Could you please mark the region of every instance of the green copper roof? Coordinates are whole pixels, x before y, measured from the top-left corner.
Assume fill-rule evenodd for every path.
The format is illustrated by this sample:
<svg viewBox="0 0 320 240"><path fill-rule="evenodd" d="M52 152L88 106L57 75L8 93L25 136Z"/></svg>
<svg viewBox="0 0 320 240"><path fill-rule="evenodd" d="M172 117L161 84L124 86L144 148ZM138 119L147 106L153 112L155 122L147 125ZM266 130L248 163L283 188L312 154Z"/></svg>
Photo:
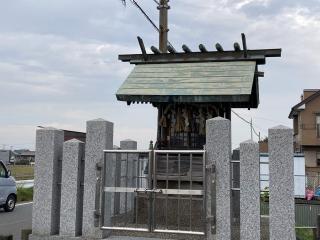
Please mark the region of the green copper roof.
<svg viewBox="0 0 320 240"><path fill-rule="evenodd" d="M190 102L249 102L253 89L254 77L256 65L255 61L235 61L231 62L210 62L188 63L154 64L150 64L136 65L120 88L116 93L118 100L132 102Z"/></svg>

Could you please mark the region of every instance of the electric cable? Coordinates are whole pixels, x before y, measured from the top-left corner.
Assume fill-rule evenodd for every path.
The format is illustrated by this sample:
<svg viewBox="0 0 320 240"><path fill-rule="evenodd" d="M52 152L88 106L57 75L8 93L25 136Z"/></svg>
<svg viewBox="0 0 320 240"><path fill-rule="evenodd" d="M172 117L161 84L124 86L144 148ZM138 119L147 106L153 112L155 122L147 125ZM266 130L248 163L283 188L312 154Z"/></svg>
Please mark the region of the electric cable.
<svg viewBox="0 0 320 240"><path fill-rule="evenodd" d="M157 32L160 32L160 30L148 15L142 8L135 0L130 0L131 3L140 10L140 11L149 22L154 28ZM173 48L174 48L172 44L171 44L169 40L167 40L168 45L169 45ZM122 1L125 6L126 4L126 0L120 0ZM159 2L155 0L153 1L159 5Z"/></svg>
<svg viewBox="0 0 320 240"><path fill-rule="evenodd" d="M257 137L260 137L259 134L258 134L253 126L253 124L244 118L239 115L239 114L232 110L231 110L236 116L245 122L250 125L253 131Z"/></svg>

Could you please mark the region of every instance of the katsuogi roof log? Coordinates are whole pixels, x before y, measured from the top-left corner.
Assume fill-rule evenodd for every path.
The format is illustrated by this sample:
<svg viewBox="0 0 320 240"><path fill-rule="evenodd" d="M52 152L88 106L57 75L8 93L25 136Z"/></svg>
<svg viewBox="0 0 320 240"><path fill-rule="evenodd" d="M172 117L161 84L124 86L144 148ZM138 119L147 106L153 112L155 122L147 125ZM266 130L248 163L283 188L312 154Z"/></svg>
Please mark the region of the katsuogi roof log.
<svg viewBox="0 0 320 240"><path fill-rule="evenodd" d="M119 55L119 60L133 64L142 64L165 63L174 63L197 62L209 62L232 61L256 61L258 65L266 63L266 57L281 57L281 49L270 49L250 50L246 50L246 57L243 50L235 51L219 51L197 52L189 52L173 53L151 54L147 54L148 59L147 62L142 54L133 54Z"/></svg>

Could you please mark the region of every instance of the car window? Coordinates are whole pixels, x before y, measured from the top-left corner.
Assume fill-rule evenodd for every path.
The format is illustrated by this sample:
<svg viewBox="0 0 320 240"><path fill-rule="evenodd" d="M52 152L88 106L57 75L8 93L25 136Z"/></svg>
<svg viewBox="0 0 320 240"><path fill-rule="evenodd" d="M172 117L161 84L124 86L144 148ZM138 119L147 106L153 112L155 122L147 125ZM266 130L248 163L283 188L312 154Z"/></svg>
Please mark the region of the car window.
<svg viewBox="0 0 320 240"><path fill-rule="evenodd" d="M0 176L1 178L5 178L6 176L6 171L3 165L0 163Z"/></svg>

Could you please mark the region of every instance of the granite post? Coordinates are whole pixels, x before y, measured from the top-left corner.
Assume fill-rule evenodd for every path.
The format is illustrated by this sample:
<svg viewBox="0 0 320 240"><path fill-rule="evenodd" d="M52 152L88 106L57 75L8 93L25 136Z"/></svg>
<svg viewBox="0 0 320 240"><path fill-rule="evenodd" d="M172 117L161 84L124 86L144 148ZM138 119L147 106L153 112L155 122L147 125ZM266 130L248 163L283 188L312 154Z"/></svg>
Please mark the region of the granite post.
<svg viewBox="0 0 320 240"><path fill-rule="evenodd" d="M103 150L113 149L113 123L107 121L102 119L87 121L85 156L85 165L84 188L83 220L82 231L83 237L90 239L101 239L105 234L100 230L102 211L101 202L102 184L102 171L104 155ZM111 176L107 174L105 181L112 181L112 179L107 179ZM103 219L107 222L110 219Z"/></svg>
<svg viewBox="0 0 320 240"><path fill-rule="evenodd" d="M240 144L240 240L255 240L260 239L260 167L259 148L259 144L250 140Z"/></svg>
<svg viewBox="0 0 320 240"><path fill-rule="evenodd" d="M216 199L214 200L210 198L212 189L207 187L208 200L216 203L215 209L216 229L216 240L231 240L231 177L230 173L231 149L231 121L220 117L215 118L206 121L206 137L207 167L215 166L215 177ZM215 214L211 212L211 207L207 205L207 218L211 218ZM211 229L208 229L207 233L208 239L212 239L211 233ZM210 178L209 177L210 185L214 179Z"/></svg>
<svg viewBox="0 0 320 240"><path fill-rule="evenodd" d="M61 204L64 208L61 208L60 219L60 235L63 236L72 236L70 237L80 236L82 232L83 192L84 168L84 143L75 139L73 139L63 143L62 177L62 185Z"/></svg>
<svg viewBox="0 0 320 240"><path fill-rule="evenodd" d="M270 177L269 188L270 193L269 202L270 240L292 240L296 238L295 233L295 213L294 190L294 170L293 147L293 130L284 126L278 126L273 128L269 129L269 179Z"/></svg>
<svg viewBox="0 0 320 240"><path fill-rule="evenodd" d="M44 128L36 130L36 152L34 180L33 212L32 223L32 234L31 239L37 239L43 237L47 237L51 235L55 235L59 233L60 207L60 203L61 191L60 187L61 179L61 168L62 152L64 137L63 131L52 128Z"/></svg>

